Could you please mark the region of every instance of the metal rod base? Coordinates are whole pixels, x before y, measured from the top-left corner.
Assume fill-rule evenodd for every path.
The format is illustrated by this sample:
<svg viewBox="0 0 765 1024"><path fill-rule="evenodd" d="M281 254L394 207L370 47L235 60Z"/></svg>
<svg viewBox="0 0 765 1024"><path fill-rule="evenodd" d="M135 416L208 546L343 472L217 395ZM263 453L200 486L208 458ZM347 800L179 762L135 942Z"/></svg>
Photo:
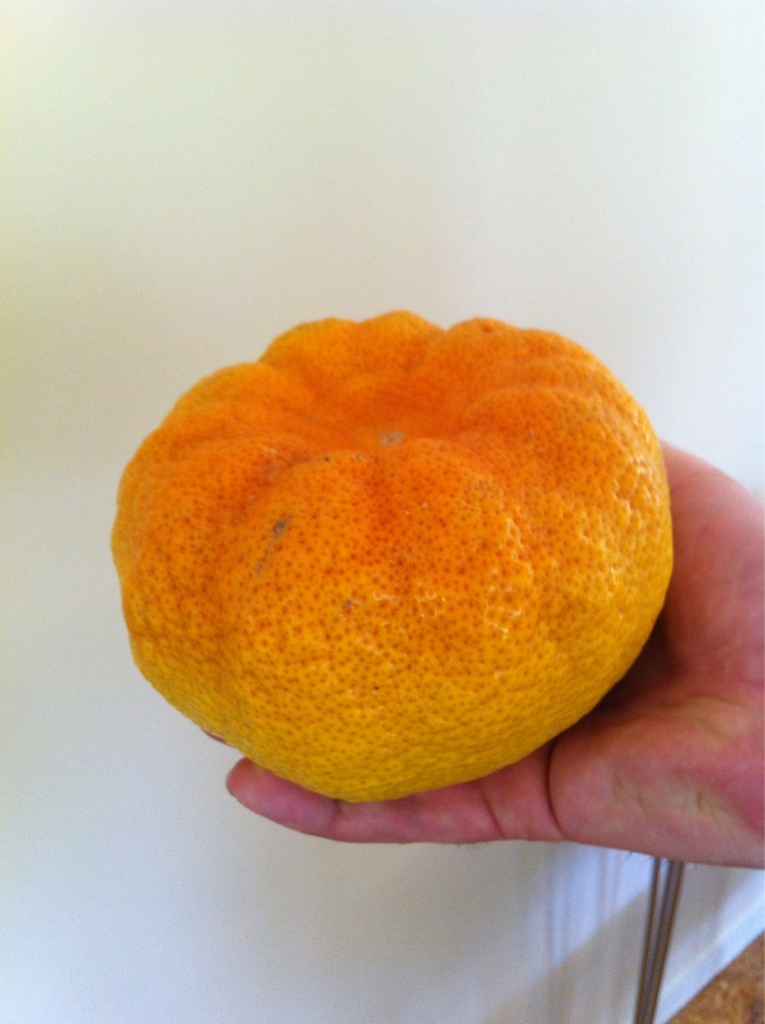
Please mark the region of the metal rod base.
<svg viewBox="0 0 765 1024"><path fill-rule="evenodd" d="M633 1024L654 1024L656 1010L682 880L684 862L655 857L653 861L652 879L635 1015Z"/></svg>

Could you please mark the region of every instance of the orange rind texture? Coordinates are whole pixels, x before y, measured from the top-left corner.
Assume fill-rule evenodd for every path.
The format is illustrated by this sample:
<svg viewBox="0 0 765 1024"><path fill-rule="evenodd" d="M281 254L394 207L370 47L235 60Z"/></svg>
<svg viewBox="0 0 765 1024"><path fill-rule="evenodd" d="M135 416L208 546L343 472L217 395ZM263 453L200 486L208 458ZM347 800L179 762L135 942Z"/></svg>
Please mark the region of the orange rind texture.
<svg viewBox="0 0 765 1024"><path fill-rule="evenodd" d="M276 339L258 362L220 370L191 389L135 454L122 479L112 543L134 657L142 673L179 710L262 766L313 791L353 801L386 799L474 779L520 759L585 715L626 671L641 650L663 604L673 562L669 497L660 446L645 413L614 376L585 349L555 334L475 318L445 331L409 313L397 312L360 323L333 319L302 325Z"/></svg>

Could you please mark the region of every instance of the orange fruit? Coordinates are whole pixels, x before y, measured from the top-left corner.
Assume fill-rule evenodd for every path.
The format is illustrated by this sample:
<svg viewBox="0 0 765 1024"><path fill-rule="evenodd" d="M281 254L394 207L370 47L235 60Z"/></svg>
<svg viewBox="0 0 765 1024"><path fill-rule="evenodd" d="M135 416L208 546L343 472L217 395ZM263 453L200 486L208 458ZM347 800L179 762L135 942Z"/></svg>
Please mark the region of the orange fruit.
<svg viewBox="0 0 765 1024"><path fill-rule="evenodd" d="M478 318L443 330L409 313L397 312L360 323L331 319L299 326L276 339L258 362L220 370L192 388L141 446L122 478L112 542L134 656L141 671L176 708L259 764L314 791L354 801L386 799L476 778L523 757L585 715L627 670L648 637L664 599L672 564L670 503L660 447L645 413L608 370L583 348L557 335Z"/></svg>

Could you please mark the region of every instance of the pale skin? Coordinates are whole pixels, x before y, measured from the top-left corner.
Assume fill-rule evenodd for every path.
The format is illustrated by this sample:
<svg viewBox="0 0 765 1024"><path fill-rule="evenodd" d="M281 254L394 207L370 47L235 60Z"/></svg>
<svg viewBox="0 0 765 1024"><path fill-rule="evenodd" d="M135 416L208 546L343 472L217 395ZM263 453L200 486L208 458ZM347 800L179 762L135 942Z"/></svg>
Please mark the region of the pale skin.
<svg viewBox="0 0 765 1024"><path fill-rule="evenodd" d="M671 446L663 446L671 493L675 551L675 565L664 608L643 652L627 675L587 717L525 759L479 780L386 802L352 804L310 793L242 759L228 776L228 789L246 808L300 832L348 842L414 842L467 843L501 840L571 841L699 863L763 867L763 562L763 503L714 467Z"/></svg>

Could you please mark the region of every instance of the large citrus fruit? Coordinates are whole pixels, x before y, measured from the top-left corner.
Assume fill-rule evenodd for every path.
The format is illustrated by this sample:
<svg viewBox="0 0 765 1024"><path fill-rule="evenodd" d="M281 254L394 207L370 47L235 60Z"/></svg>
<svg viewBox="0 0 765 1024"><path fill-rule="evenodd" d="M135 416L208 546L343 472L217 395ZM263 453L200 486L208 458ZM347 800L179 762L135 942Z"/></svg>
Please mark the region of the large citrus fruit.
<svg viewBox="0 0 765 1024"><path fill-rule="evenodd" d="M197 384L141 446L122 479L112 543L134 655L142 672L174 706L266 768L316 791L354 801L390 798L475 778L519 759L584 716L626 671L646 641L663 602L673 560L668 490L659 446L645 413L608 371L586 350L556 335L477 318L444 331L409 313L398 312L360 323L332 319L300 326L276 339L258 362L222 370Z"/></svg>

